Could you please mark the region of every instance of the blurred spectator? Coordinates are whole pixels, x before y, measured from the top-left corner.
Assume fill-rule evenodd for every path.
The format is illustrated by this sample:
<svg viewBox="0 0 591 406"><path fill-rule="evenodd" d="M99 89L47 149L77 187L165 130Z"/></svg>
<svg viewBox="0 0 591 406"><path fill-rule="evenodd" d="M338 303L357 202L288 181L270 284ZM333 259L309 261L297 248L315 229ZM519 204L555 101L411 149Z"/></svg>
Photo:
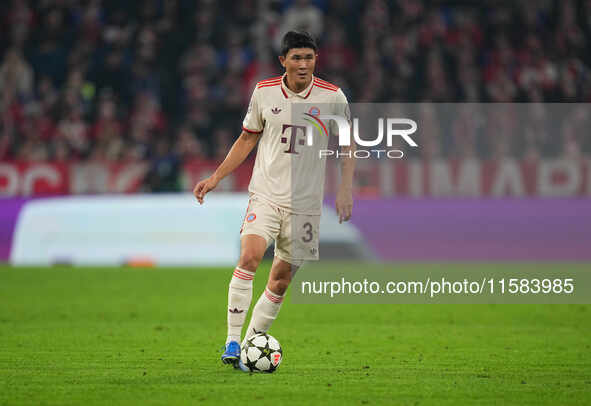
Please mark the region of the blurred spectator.
<svg viewBox="0 0 591 406"><path fill-rule="evenodd" d="M42 19L42 24L41 28L37 33L36 43L39 45L33 50L32 62L35 72L40 76L48 76L56 86L61 86L65 79L67 56L69 47L73 38L67 34L64 21L65 17L64 10L57 8L52 8L46 12Z"/></svg>
<svg viewBox="0 0 591 406"><path fill-rule="evenodd" d="M214 142L215 148L213 152L213 158L220 162L224 160L232 145L234 139L232 130L225 128L220 128L215 131L214 136L215 144Z"/></svg>
<svg viewBox="0 0 591 406"><path fill-rule="evenodd" d="M117 117L117 105L111 92L104 92L100 98L97 117L92 130L92 138L99 141L122 137L123 129L122 124Z"/></svg>
<svg viewBox="0 0 591 406"><path fill-rule="evenodd" d="M321 72L334 75L343 73L351 66L355 63L356 56L347 40L345 30L339 23L335 22L329 26L323 46L319 50L318 70Z"/></svg>
<svg viewBox="0 0 591 406"><path fill-rule="evenodd" d="M171 151L169 141L165 138L158 138L156 141L155 153L144 181L145 192L178 192L180 189L179 177L180 171L180 162L177 156Z"/></svg>
<svg viewBox="0 0 591 406"><path fill-rule="evenodd" d="M57 133L56 136L64 141L72 151L75 158L85 158L89 150L90 146L88 130L88 126L83 119L82 107L78 106L72 106L67 116L58 123Z"/></svg>
<svg viewBox="0 0 591 406"><path fill-rule="evenodd" d="M107 161L120 161L124 156L125 142L123 136L123 125L117 116L117 103L113 94L109 89L105 89L100 97L97 116L95 123L90 131L91 135L90 137L94 143L93 150L93 159Z"/></svg>
<svg viewBox="0 0 591 406"><path fill-rule="evenodd" d="M189 126L181 126L177 133L177 141L175 147L175 154L183 161L197 160L206 158L207 155L202 143L197 138Z"/></svg>
<svg viewBox="0 0 591 406"><path fill-rule="evenodd" d="M324 16L321 10L308 0L295 0L292 6L291 6L285 11L281 25L281 30L277 38L277 44L279 45L282 37L287 31L296 29L306 31L316 38L321 37L323 32L323 22Z"/></svg>
<svg viewBox="0 0 591 406"><path fill-rule="evenodd" d="M26 100L32 96L33 84L33 70L24 58L21 52L15 48L10 48L5 54L4 60L0 67L0 93L5 92L15 92L15 96L22 100ZM9 91L8 86L13 89Z"/></svg>

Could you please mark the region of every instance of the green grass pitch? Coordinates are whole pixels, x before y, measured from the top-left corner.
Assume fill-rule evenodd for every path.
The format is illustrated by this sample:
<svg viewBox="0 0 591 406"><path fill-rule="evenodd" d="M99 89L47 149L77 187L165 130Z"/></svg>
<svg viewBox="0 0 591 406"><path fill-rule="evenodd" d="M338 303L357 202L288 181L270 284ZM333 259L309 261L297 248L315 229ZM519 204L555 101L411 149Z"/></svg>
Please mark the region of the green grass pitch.
<svg viewBox="0 0 591 406"><path fill-rule="evenodd" d="M130 268L20 268L0 267L0 405L27 404L91 405L98 404L212 404L223 405L296 403L316 405L335 404L461 405L465 404L576 405L591 404L591 305L305 305L286 302L270 333L279 339L284 349L284 362L275 374L245 374L220 363L219 350L225 338L227 286L232 269ZM254 303L262 291L270 264L265 262L255 279ZM422 265L392 265L417 268Z"/></svg>

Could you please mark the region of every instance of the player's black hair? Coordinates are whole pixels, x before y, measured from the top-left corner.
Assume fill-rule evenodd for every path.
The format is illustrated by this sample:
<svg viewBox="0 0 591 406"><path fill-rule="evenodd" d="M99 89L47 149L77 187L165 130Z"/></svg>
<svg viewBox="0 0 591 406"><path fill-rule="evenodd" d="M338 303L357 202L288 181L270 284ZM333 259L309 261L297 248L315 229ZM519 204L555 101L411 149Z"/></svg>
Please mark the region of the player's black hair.
<svg viewBox="0 0 591 406"><path fill-rule="evenodd" d="M295 48L311 48L316 52L318 49L316 42L310 34L304 31L288 31L284 36L282 40L281 47L281 55L286 56L290 49Z"/></svg>

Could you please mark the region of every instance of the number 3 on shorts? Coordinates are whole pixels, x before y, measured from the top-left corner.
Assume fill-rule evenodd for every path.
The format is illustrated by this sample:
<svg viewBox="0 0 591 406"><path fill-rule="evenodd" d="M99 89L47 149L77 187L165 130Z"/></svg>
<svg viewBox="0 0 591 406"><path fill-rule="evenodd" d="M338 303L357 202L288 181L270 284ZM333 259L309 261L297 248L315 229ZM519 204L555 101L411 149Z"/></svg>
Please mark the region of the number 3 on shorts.
<svg viewBox="0 0 591 406"><path fill-rule="evenodd" d="M302 237L302 241L306 243L311 242L313 239L313 228L311 222L307 222L303 224L304 236Z"/></svg>

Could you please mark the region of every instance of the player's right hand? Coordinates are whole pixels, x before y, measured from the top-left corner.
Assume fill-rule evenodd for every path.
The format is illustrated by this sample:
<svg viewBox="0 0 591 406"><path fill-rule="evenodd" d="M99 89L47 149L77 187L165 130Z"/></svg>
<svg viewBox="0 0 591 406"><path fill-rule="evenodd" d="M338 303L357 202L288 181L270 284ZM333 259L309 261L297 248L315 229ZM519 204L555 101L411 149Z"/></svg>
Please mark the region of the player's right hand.
<svg viewBox="0 0 591 406"><path fill-rule="evenodd" d="M203 200L205 195L216 187L218 182L214 176L210 176L210 177L199 182L194 188L193 193L196 198L200 204L203 204Z"/></svg>

